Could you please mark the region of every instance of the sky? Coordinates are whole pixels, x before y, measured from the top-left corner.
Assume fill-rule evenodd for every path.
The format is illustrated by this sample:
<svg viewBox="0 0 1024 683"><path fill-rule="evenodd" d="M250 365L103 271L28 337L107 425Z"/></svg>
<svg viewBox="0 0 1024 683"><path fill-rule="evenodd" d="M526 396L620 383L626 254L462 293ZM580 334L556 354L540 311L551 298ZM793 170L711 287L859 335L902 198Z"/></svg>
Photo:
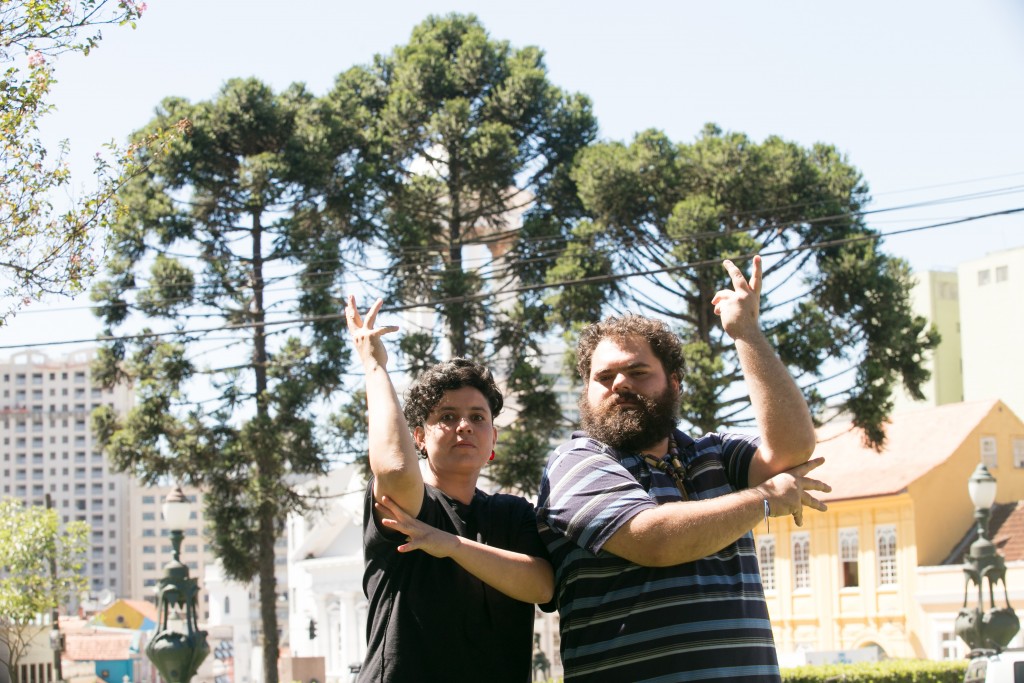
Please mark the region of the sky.
<svg viewBox="0 0 1024 683"><path fill-rule="evenodd" d="M108 27L98 48L90 56L66 55L57 61L52 113L40 127L44 143L69 140L77 182L87 189L92 156L108 141L120 142L150 119L162 98L175 95L196 102L213 98L227 79L254 76L278 90L301 81L317 96L328 91L336 75L408 41L412 28L430 14L476 13L493 38L543 49L551 83L590 96L603 139L628 141L639 131L656 127L678 142L692 142L707 121L759 141L773 134L806 146L820 141L834 145L863 173L874 200L869 224L886 234L882 249L906 259L915 271L946 270L994 251L1024 246L1024 214L987 218L932 229L927 226L1024 207L1024 4L1016 0L869 0L841 3L816 0L612 1L521 0L515 3L393 0L357 3L345 0L151 0L136 28ZM31 305L0 329L0 357L18 351L17 345L92 338L99 330L84 296ZM61 355L91 343L37 347L49 355Z"/></svg>

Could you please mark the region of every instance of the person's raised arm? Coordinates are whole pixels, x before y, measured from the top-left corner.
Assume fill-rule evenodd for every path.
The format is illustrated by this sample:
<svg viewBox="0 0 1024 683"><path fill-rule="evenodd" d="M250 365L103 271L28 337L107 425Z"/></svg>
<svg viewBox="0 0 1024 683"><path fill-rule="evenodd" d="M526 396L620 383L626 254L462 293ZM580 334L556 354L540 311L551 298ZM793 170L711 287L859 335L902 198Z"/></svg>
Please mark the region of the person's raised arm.
<svg viewBox="0 0 1024 683"><path fill-rule="evenodd" d="M386 326L374 329L375 321L383 302L379 298L371 307L363 320L357 309L354 296L349 295L345 311L349 331L365 371L368 430L369 464L374 476L374 497L379 501L386 494L414 517L419 514L424 494L424 484L418 461L417 450L400 405L398 397L387 370L387 353L382 340L382 335L396 331L398 326Z"/></svg>
<svg viewBox="0 0 1024 683"><path fill-rule="evenodd" d="M725 332L733 339L761 437L761 444L751 463L748 473L748 486L756 486L776 475L806 462L814 451L816 439L812 420L806 401L789 372L766 338L760 326L759 309L762 280L761 256L754 256L752 273L749 282L737 266L727 259L723 264L732 279L733 289L720 290L712 300Z"/></svg>

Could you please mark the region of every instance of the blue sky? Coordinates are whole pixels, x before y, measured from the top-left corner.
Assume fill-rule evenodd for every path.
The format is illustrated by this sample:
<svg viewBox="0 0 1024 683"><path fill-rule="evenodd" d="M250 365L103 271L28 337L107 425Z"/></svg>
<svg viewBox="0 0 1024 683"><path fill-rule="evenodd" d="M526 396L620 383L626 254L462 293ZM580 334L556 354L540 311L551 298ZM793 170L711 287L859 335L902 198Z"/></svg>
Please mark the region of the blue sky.
<svg viewBox="0 0 1024 683"><path fill-rule="evenodd" d="M676 141L692 141L706 121L760 140L774 134L807 145L820 141L834 144L863 172L879 209L922 203L927 206L880 213L870 223L884 233L1024 206L1024 4L1013 0L913 0L834 3L815 0L693 2L686 0L477 2L304 0L151 0L137 29L109 27L99 48L87 58L69 54L57 63L56 109L41 129L47 142L65 138L71 142L73 169L85 183L93 156L107 140L121 140L148 121L161 98L173 95L196 101L211 98L227 78L254 76L279 89L299 80L321 95L340 72L408 40L412 28L430 13L475 12L493 37L544 49L552 83L591 96L604 139L627 140L643 128L660 128ZM1024 214L889 237L883 248L907 259L915 270L947 269L992 251L1024 245ZM79 339L98 332L83 298L30 307L0 332L0 345L55 339L72 325ZM990 196L969 200L949 199L978 194ZM47 353L70 351L73 347L51 347Z"/></svg>

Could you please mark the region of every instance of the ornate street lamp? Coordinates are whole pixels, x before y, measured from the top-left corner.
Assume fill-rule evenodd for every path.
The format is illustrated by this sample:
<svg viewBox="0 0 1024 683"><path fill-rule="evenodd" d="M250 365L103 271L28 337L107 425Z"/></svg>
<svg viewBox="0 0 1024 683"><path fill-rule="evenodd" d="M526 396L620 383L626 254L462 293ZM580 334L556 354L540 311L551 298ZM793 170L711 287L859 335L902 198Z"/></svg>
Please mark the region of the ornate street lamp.
<svg viewBox="0 0 1024 683"><path fill-rule="evenodd" d="M971 649L972 653L981 650L992 650L999 652L1007 646L1019 629L1019 621L1009 602L1005 579L1005 562L988 536L988 523L996 492L996 481L983 464L978 464L968 483L968 491L975 509L974 515L977 528L977 539L971 545L965 561L965 593L964 604L955 622L955 632ZM995 604L994 583L1003 582L1005 607L997 608ZM968 609L968 593L972 582L977 586L977 605ZM982 582L988 578L989 609L985 610Z"/></svg>
<svg viewBox="0 0 1024 683"><path fill-rule="evenodd" d="M162 509L165 522L169 528L173 551L173 558L165 567L165 573L157 587L159 623L155 634L146 647L146 654L156 667L166 683L188 683L210 651L206 632L199 630L196 612L198 588L196 580L190 577L188 567L180 561L180 548L191 512L189 503L179 485L166 498ZM184 618L170 619L172 610L178 613L184 612Z"/></svg>

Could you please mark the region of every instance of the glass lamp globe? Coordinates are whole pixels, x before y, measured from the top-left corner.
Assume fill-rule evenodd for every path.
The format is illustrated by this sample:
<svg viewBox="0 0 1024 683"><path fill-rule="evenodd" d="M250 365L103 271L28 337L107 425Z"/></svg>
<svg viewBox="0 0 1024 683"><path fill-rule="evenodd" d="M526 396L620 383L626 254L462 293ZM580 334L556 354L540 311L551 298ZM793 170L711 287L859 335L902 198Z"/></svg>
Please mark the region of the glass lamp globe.
<svg viewBox="0 0 1024 683"><path fill-rule="evenodd" d="M187 498L178 484L166 497L162 507L163 517L168 527L173 530L182 530L186 528L190 517L191 507Z"/></svg>
<svg viewBox="0 0 1024 683"><path fill-rule="evenodd" d="M995 500L997 483L984 464L979 463L968 481L968 492L975 509L987 509L991 508Z"/></svg>

